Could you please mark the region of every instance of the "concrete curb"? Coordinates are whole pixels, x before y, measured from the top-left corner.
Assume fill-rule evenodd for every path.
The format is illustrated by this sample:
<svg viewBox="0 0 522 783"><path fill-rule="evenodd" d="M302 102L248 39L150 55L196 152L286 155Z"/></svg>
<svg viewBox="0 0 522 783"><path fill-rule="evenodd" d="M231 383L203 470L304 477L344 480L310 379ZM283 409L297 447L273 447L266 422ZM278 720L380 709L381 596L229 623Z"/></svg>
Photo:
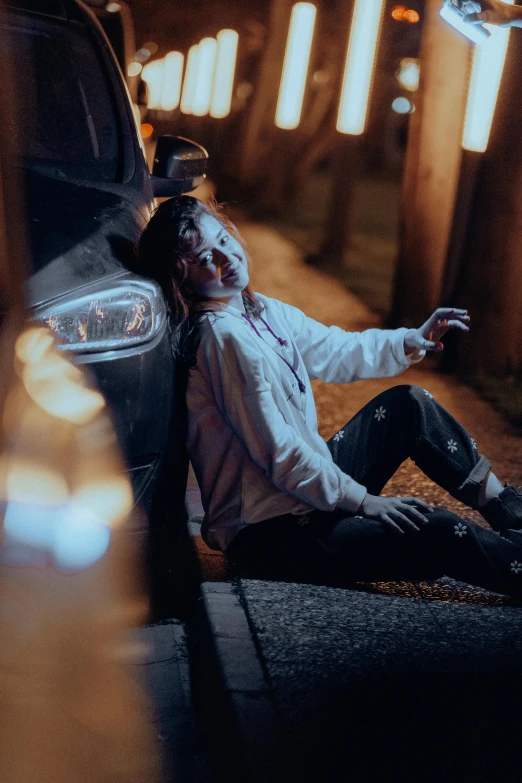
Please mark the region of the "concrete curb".
<svg viewBox="0 0 522 783"><path fill-rule="evenodd" d="M208 549L200 537L200 526L197 518L189 517L187 524L200 581L200 598L193 614L188 618L189 644L196 707L208 745L217 779L233 783L260 783L277 779L280 755L279 744L279 723L269 684L260 658L245 610L233 584L229 579L226 556Z"/></svg>
<svg viewBox="0 0 522 783"><path fill-rule="evenodd" d="M254 639L244 610L232 583L203 583L201 587L203 603L208 621L221 677L222 684L232 717L243 760L246 776L241 780L260 781L274 780L276 773L275 763L278 756L278 718L264 671L254 643Z"/></svg>

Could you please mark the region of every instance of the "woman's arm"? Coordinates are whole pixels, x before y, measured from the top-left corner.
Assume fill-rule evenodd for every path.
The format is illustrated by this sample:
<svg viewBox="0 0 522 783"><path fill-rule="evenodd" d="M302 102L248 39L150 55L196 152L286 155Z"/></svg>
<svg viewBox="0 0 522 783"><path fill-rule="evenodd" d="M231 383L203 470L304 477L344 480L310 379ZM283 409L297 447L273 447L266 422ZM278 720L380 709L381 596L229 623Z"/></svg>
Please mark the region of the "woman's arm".
<svg viewBox="0 0 522 783"><path fill-rule="evenodd" d="M399 374L412 364L417 363L424 357L427 351L439 351L443 350L442 337L449 329L469 330L469 317L466 310L451 308L438 308L419 329L398 328L393 330L379 329L368 329L362 332L347 332L336 326L328 327L308 317L301 311L289 305L279 302L292 333L301 353L310 378L319 378L325 382L342 383L368 378L391 377Z"/></svg>
<svg viewBox="0 0 522 783"><path fill-rule="evenodd" d="M281 311L290 332L301 354L310 379L319 378L325 382L336 383L345 383L368 378L391 377L399 374L412 364L421 361L427 350L414 348L411 357L406 354L405 337L409 330L405 328L390 330L373 328L360 332L347 332L337 326L328 327L307 316L299 309L287 304L273 300Z"/></svg>

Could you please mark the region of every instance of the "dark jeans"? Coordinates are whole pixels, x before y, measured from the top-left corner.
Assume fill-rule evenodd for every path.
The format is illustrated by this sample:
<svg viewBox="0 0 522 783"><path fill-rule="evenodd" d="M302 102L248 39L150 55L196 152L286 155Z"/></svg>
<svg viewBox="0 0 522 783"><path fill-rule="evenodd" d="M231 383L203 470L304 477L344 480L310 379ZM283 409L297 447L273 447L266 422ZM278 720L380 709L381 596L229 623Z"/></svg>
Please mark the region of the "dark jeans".
<svg viewBox="0 0 522 783"><path fill-rule="evenodd" d="M315 510L304 517L286 515L248 526L240 531L227 550L227 555L250 574L266 578L332 583L351 581L387 581L437 578L443 575L499 592L522 597L522 532L508 530L498 533L461 518L442 508L435 508L419 532L393 533L378 522L344 512ZM405 459L410 457L425 474L459 500L471 507L475 506L480 486L490 468L490 463L478 451L474 441L465 430L427 391L415 386L402 385L393 387L372 400L327 443L334 461L344 471L377 495Z"/></svg>

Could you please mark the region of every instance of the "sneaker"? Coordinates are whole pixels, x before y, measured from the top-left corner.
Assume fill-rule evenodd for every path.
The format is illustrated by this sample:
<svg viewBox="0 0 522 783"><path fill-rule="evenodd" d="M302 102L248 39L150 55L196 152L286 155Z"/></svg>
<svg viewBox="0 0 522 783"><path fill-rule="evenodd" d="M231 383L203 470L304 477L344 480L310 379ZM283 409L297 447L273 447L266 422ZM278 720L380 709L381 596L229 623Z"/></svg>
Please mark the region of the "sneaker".
<svg viewBox="0 0 522 783"><path fill-rule="evenodd" d="M481 514L493 529L499 531L508 529L517 530L522 530L522 492L512 486L506 485L500 493L498 497L490 500L483 506L478 509Z"/></svg>

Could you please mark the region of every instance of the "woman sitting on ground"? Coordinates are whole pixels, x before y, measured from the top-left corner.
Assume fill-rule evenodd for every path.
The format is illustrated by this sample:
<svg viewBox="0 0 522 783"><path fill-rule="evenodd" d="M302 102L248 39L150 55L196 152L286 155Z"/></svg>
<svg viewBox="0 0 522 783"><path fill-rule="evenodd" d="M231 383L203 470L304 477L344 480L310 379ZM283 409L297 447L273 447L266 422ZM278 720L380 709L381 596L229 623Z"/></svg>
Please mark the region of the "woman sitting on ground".
<svg viewBox="0 0 522 783"><path fill-rule="evenodd" d="M188 451L201 491L205 515L201 532L208 546L223 551L251 573L282 579L337 581L427 579L448 576L506 594L522 596L522 526L522 496L513 487L501 485L472 437L425 389L398 384L373 399L325 444L318 433L316 411L310 381L319 378L331 384L398 375L430 351L442 350L441 338L448 329L469 330L466 310L439 308L420 329L369 329L356 334L318 323L293 306L254 292L249 287L249 261L243 241L234 226L216 209L186 195L162 202L145 229L138 247L144 273L159 280L168 302L180 360L189 368L186 397L188 410ZM469 507L478 510L494 530L487 529L413 497L380 497L384 486L408 456L431 479Z"/></svg>

